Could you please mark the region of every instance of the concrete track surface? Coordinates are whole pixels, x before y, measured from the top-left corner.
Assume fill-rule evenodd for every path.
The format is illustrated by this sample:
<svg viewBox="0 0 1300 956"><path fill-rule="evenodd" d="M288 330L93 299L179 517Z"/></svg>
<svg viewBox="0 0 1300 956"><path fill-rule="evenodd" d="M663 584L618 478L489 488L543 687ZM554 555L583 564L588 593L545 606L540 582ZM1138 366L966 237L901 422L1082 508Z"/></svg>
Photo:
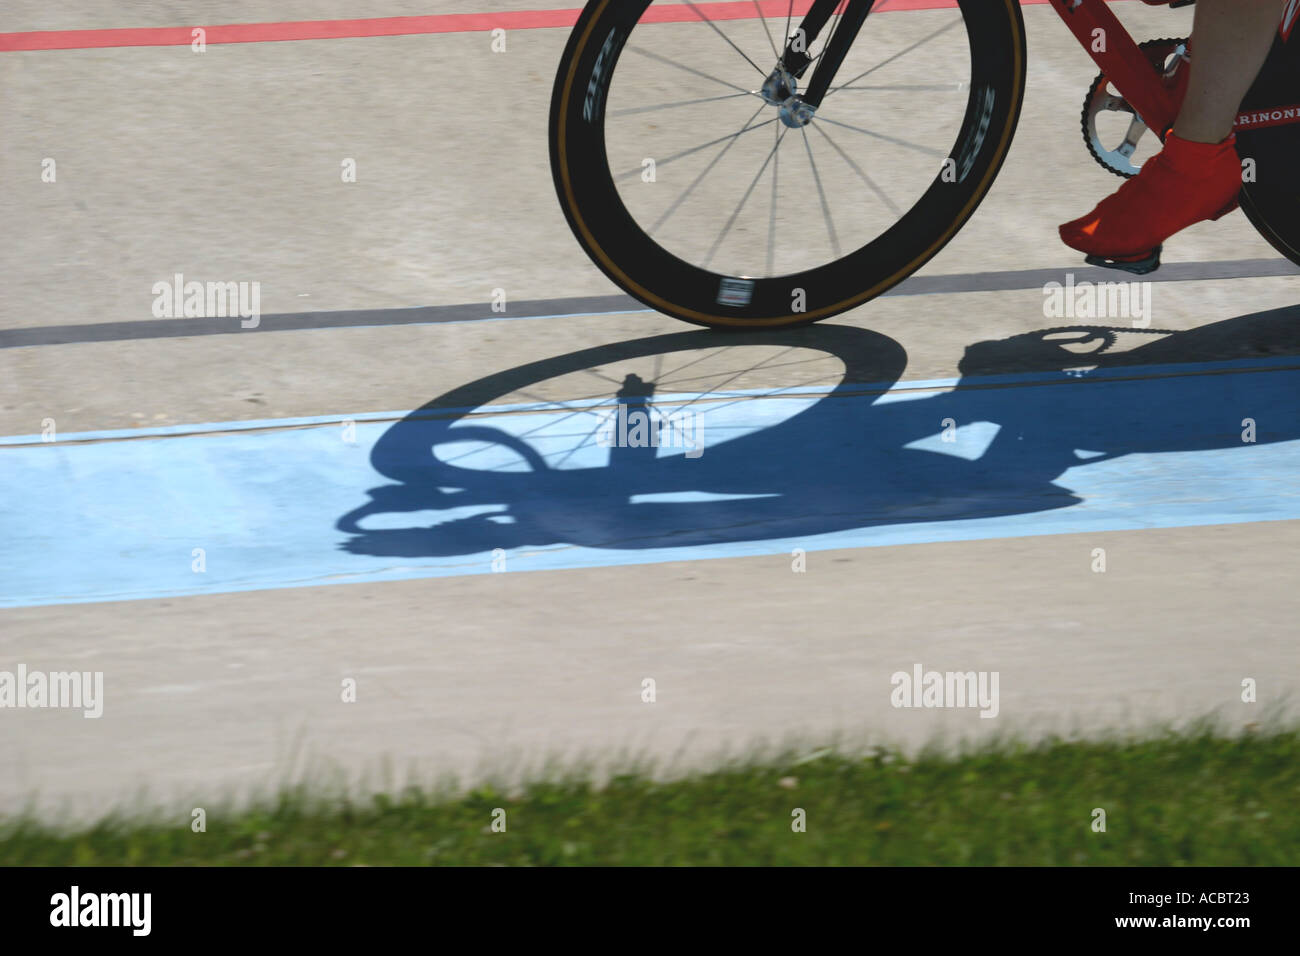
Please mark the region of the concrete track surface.
<svg viewBox="0 0 1300 956"><path fill-rule="evenodd" d="M0 814L27 806L60 819L150 799L180 808L250 793L323 766L357 781L525 773L552 758L642 756L693 767L764 741L924 741L1186 721L1213 712L1240 726L1298 689L1296 553L1300 542L1300 270L1278 257L1239 213L1177 236L1148 287L1151 320L1046 316L1047 283L1115 280L1083 265L1054 232L1117 185L1084 151L1078 109L1095 69L1046 5L1026 4L1030 76L1021 126L1003 171L975 218L930 264L888 296L817 326L770 337L724 338L647 311L610 284L579 250L554 199L545 138L551 84L573 16L517 0L379 0L361 10L340 0L65 3L7 0L0 14L0 277L0 672L103 672L102 717L62 708L0 708ZM608 448L593 439L610 398L633 376L656 385L656 401L700 425L701 450ZM914 668L999 674L998 712L893 707L891 675ZM889 136L839 140L904 195L917 168L888 158L892 140L926 143L945 134L941 115L897 107L883 90L865 118ZM186 280L259 283L260 323L155 314L155 285ZM926 5L876 14L886 49L903 50L956 15ZM1187 35L1192 14L1114 3L1136 38ZM701 24L676 24L671 45L683 59L720 68L730 52ZM951 56L921 50L892 84L935 90L951 80ZM183 38L194 25L263 24L197 53ZM761 56L767 42L752 16L723 26ZM781 219L794 258L818 220ZM706 236L717 220L684 212L683 243ZM721 133L690 127L658 129L686 146ZM293 39L296 21L333 22L322 39ZM684 99L701 94L683 72L660 84ZM375 26L384 17L425 17L394 36ZM1084 325L1118 329L1108 338L1043 330ZM827 179L847 191L853 177L827 160ZM872 228L844 197L844 227ZM653 189L683 182L665 164ZM1242 703L1244 680L1257 681L1258 703Z"/></svg>

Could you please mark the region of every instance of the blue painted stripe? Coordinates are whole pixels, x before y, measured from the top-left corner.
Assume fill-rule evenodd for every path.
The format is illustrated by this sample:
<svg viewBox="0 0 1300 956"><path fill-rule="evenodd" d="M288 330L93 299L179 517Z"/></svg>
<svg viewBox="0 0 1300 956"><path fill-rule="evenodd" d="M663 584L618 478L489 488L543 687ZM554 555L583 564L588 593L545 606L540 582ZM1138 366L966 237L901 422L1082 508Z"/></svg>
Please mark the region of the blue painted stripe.
<svg viewBox="0 0 1300 956"><path fill-rule="evenodd" d="M1300 519L1300 372L1293 357L1275 360L1100 370L1078 380L1059 373L899 384L887 394L856 386L828 396L816 390L726 393L725 400L684 406L696 414L704 454L690 459L683 448L603 448L592 438L602 408L587 405L495 408L467 419L355 414L355 445L343 441L342 416L82 433L43 445L36 435L4 440L0 458L0 607L85 602L487 573L574 568L930 542ZM1245 420L1254 421L1257 443L1242 441Z"/></svg>

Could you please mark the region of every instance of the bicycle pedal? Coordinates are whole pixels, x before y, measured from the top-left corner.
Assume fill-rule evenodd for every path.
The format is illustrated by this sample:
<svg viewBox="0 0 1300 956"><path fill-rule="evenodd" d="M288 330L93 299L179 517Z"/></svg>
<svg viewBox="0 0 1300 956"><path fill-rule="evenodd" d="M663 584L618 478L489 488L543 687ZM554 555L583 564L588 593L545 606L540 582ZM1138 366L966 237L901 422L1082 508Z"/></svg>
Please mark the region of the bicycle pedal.
<svg viewBox="0 0 1300 956"><path fill-rule="evenodd" d="M1090 265L1126 271L1136 275L1144 275L1154 272L1159 268L1162 246L1157 246L1151 253L1135 258L1110 258L1093 255L1086 255L1085 262Z"/></svg>

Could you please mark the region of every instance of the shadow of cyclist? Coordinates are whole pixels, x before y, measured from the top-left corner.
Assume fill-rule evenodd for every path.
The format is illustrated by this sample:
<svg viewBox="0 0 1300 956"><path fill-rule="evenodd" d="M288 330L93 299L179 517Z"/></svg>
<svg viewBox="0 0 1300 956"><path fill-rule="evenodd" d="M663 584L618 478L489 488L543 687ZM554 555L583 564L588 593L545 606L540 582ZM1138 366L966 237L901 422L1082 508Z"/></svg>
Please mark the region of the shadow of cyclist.
<svg viewBox="0 0 1300 956"><path fill-rule="evenodd" d="M630 550L789 538L876 526L1028 514L1069 507L1081 500L1061 477L1073 468L1128 454L1242 447L1243 421L1255 421L1260 444L1300 437L1292 380L1280 375L1224 374L1187 364L1300 352L1300 307L1245 316L1186 332L1174 332L1125 352L1113 348L1126 331L1080 326L971 345L959 366L963 379L952 391L884 395L906 368L906 356L899 343L871 331L826 325L772 333L719 336L709 332L684 332L604 346L520 366L465 386L436 399L390 428L372 449L372 466L396 483L370 490L371 501L339 519L338 528L353 536L342 547L357 554L411 557L469 555L516 548L564 545ZM846 368L841 384L816 397L699 404L701 419L729 413L745 427L722 427L722 441L706 440L699 458L652 448L612 447L600 466L559 468L530 440L480 418L490 401L562 374L649 356L743 344L780 345L825 351L840 358ZM493 446L512 461L509 468L466 468L433 453L437 447L466 442ZM622 404L652 405L654 383L627 380ZM570 443L592 445L590 430L576 429ZM396 517L433 511L434 522ZM1008 372L1044 373L999 381Z"/></svg>

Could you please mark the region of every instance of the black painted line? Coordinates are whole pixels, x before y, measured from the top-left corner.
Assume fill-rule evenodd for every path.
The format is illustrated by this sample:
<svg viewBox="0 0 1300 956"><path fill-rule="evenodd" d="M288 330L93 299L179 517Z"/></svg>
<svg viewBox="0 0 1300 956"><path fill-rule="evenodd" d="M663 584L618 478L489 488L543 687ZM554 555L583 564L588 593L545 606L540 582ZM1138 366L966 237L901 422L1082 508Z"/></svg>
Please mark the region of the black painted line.
<svg viewBox="0 0 1300 956"><path fill-rule="evenodd" d="M493 312L488 303L368 310L350 310L263 315L255 328L243 329L239 317L213 318L155 319L0 330L0 348L10 348L265 332L468 322L495 319L541 318L651 310L627 294L518 301L510 304L508 313ZM992 272L911 277L884 295L888 296L940 295L1034 289L1072 274L1075 282L1126 281L1178 282L1300 275L1300 267L1284 259L1252 259L1228 261L1171 263L1140 279L1102 268L1013 270Z"/></svg>

